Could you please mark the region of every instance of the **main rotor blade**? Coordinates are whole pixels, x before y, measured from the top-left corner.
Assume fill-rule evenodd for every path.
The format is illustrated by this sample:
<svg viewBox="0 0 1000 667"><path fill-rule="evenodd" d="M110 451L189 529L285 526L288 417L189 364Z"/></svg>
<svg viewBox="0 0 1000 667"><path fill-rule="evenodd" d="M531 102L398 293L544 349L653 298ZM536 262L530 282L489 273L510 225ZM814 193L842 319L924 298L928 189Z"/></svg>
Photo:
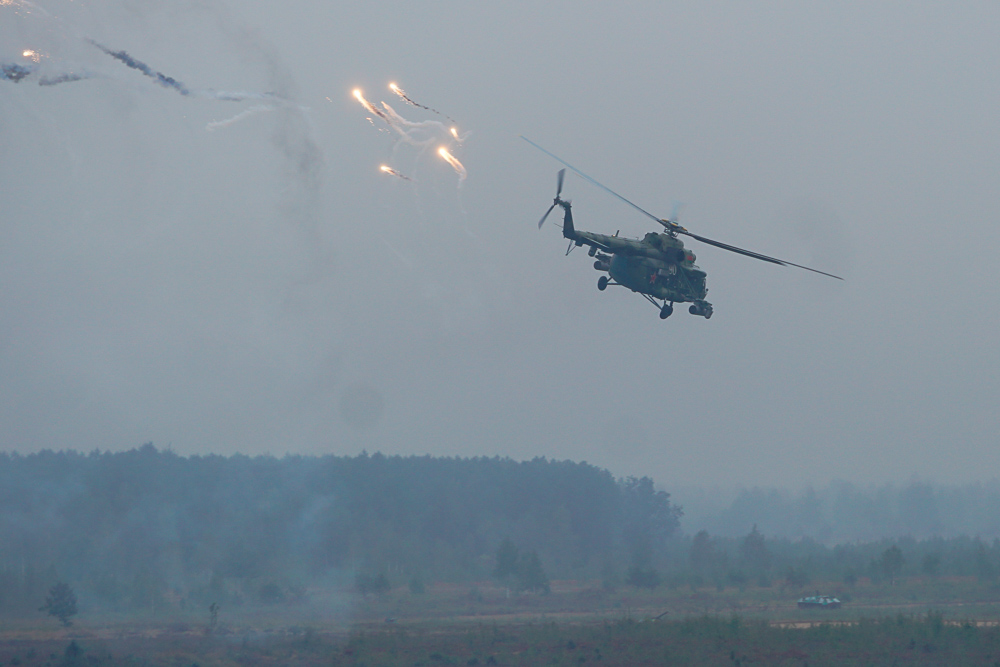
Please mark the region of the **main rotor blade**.
<svg viewBox="0 0 1000 667"><path fill-rule="evenodd" d="M557 192L556 197L558 198L561 194L563 186L565 174L565 169L561 169L558 173L557 178Z"/></svg>
<svg viewBox="0 0 1000 667"><path fill-rule="evenodd" d="M572 170L583 178L617 198L658 223L663 224L660 218L655 216L586 174L521 134L521 138L527 142Z"/></svg>
<svg viewBox="0 0 1000 667"><path fill-rule="evenodd" d="M684 234L704 243L750 257L764 261L784 266L791 266L803 269L840 280L844 280L841 277L805 266L782 260L720 242L694 234L677 225L675 220L665 221L655 216L586 174L521 134L522 139L561 163L589 182L602 189L648 217L662 225L674 233Z"/></svg>
<svg viewBox="0 0 1000 667"><path fill-rule="evenodd" d="M837 279L844 280L841 277L815 269L805 266L782 260L713 240L690 232L685 230L678 230L677 233L684 234L704 243L750 257L764 261L784 266L791 266L803 269Z"/></svg>
<svg viewBox="0 0 1000 667"><path fill-rule="evenodd" d="M540 230L545 221L554 208L556 204L554 202L543 216L538 223L538 227Z"/></svg>

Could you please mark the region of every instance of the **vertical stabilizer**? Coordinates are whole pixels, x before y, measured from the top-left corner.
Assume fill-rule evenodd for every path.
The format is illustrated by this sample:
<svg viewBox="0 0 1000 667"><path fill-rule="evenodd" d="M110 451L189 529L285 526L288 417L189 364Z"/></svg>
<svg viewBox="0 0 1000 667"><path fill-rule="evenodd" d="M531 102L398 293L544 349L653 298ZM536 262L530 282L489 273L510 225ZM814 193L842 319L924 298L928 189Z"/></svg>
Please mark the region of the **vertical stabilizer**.
<svg viewBox="0 0 1000 667"><path fill-rule="evenodd" d="M559 205L564 209L563 234L565 238L572 239L577 239L573 222L570 203L559 199Z"/></svg>

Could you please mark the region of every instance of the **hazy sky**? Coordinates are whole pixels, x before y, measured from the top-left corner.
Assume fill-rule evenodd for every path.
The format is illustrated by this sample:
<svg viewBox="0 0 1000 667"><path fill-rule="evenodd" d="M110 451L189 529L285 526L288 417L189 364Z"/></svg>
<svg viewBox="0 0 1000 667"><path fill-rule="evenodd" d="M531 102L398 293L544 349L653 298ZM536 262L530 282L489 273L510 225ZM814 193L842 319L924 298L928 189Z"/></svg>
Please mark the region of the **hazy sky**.
<svg viewBox="0 0 1000 667"><path fill-rule="evenodd" d="M184 453L390 453L588 460L620 474L650 475L665 486L899 481L914 476L949 483L994 478L999 467L1000 185L1000 6L995 4L471 2L192 2L0 0L0 62L29 64L25 49L39 52L38 71L18 83L0 80L0 412L4 450L127 449L147 441ZM675 201L685 202L682 223L696 233L841 275L844 282L690 243L707 278L715 314L709 322L680 308L664 322L644 299L620 289L598 292L592 262L581 249L567 257L557 225L535 228L554 193L558 163L518 139L523 133L653 213L668 215ZM408 145L350 96L356 86L413 122L444 118L401 102L386 86L392 81L472 134L454 152L469 171L465 182L435 152ZM652 222L572 174L564 187L579 229L640 237ZM287 102L184 96L101 52L87 40L126 52L191 89L273 93ZM48 87L37 81L71 71L93 77ZM416 180L410 183L378 171L383 162Z"/></svg>

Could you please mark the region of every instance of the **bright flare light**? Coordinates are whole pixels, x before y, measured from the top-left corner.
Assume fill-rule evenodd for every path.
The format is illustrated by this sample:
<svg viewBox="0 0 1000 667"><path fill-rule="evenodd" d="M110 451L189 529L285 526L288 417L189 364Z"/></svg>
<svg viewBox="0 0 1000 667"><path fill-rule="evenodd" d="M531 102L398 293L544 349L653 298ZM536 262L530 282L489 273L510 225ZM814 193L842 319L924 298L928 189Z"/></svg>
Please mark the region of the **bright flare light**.
<svg viewBox="0 0 1000 667"><path fill-rule="evenodd" d="M354 89L352 93L353 95L362 105L368 112L378 116L387 122L389 122L388 118L386 117L384 113L374 107L369 101L365 99L360 89Z"/></svg>
<svg viewBox="0 0 1000 667"><path fill-rule="evenodd" d="M390 174L398 177L404 180L409 181L413 180L397 171L386 165L381 165L380 170L384 173Z"/></svg>
<svg viewBox="0 0 1000 667"><path fill-rule="evenodd" d="M461 162L450 153L446 147L442 146L438 151L439 155L452 166L458 174L460 183L466 179L467 172L464 166Z"/></svg>

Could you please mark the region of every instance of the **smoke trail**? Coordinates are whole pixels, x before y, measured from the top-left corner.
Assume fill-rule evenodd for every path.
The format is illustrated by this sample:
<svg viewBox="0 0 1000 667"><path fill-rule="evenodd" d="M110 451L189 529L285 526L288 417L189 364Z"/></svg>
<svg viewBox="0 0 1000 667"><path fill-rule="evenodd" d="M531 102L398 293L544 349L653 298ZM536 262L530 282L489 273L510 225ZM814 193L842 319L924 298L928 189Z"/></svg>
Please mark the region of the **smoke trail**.
<svg viewBox="0 0 1000 667"><path fill-rule="evenodd" d="M226 120L209 122L206 126L206 131L212 131L228 127L248 117L265 112L273 111L277 108L275 106L261 105L257 105L247 109L232 117Z"/></svg>
<svg viewBox="0 0 1000 667"><path fill-rule="evenodd" d="M70 72L54 76L43 76L38 82L40 86L52 86L64 83L77 81L92 78L95 76L87 73L76 73Z"/></svg>
<svg viewBox="0 0 1000 667"><path fill-rule="evenodd" d="M433 108L426 106L415 101L411 98L395 83L390 83L389 88L402 99L409 104L416 107L424 109L443 117L451 123L451 127L447 128L452 137L460 144L467 138L468 133L460 137L457 126L457 121L445 114ZM383 106L388 106L384 101ZM444 128L443 123L440 127Z"/></svg>
<svg viewBox="0 0 1000 667"><path fill-rule="evenodd" d="M457 129L449 128L439 121L430 120L417 122L410 121L400 115L389 105L385 102L381 102L383 109L378 108L367 100L359 89L355 89L352 94L368 112L381 118L392 129L398 133L401 140L413 146L425 148L438 141L445 140L449 134L458 140ZM425 132L429 135L425 138L420 136L421 132Z"/></svg>
<svg viewBox="0 0 1000 667"><path fill-rule="evenodd" d="M456 141L459 146L469 133L459 136L457 128L436 120L412 121L405 118L386 102L382 101L380 109L364 98L359 89L355 89L352 94L368 112L381 118L398 136L397 145L401 142L425 150L434 145L444 144L438 150L439 155L459 174L459 187L467 177L467 170L457 158L448 150ZM390 84L390 89L410 104L441 114L434 110L414 102L395 84ZM383 166L381 171L406 178L391 168Z"/></svg>
<svg viewBox="0 0 1000 667"><path fill-rule="evenodd" d="M320 280L332 267L333 247L321 230L321 208L320 195L325 159L323 151L314 139L315 132L306 109L294 102L298 92L294 74L271 45L261 38L259 31L246 25L230 13L229 4L216 1L199 2L192 3L193 8L208 15L214 25L246 60L262 66L268 98L258 98L263 105L274 103L274 109L269 114L268 125L271 129L271 143L282 158L284 187L281 191L278 209L285 220L293 223L308 256L301 273L289 289L293 291ZM215 93L218 99L225 93Z"/></svg>
<svg viewBox="0 0 1000 667"><path fill-rule="evenodd" d="M364 97L360 89L355 89L352 94L362 105L368 112L378 116L391 126L393 125L389 118L381 111L374 106L367 100Z"/></svg>
<svg viewBox="0 0 1000 667"><path fill-rule="evenodd" d="M44 17L50 35L76 48L94 49L139 72L162 86L185 96L229 102L242 102L243 108L255 105L271 108L269 127L272 132L272 142L283 162L287 186L280 191L279 207L284 217L298 223L311 259L305 273L316 274L329 264L328 245L319 233L319 195L324 159L322 151L313 139L314 132L305 108L294 103L294 77L275 52L260 39L257 31L249 28L233 18L222 2L215 0L197 0L192 3L181 3L197 14L198 23L212 25L248 61L263 65L266 83L261 85L261 92L189 88L185 82L159 71L125 51L104 46L111 37L99 40L37 6L30 0L0 0L0 25L6 28L8 10L18 18ZM0 79L17 82L28 76L30 81L49 86L108 74L92 74L82 67L64 64L53 67L43 57L41 67L35 71L29 62L7 67L0 57ZM255 108L235 117L211 123L209 129L225 127L265 110ZM117 65L105 64L111 78L120 79L133 76L116 69Z"/></svg>
<svg viewBox="0 0 1000 667"><path fill-rule="evenodd" d="M401 135L401 139L411 145L422 148L426 148L437 142L455 140L460 146L471 133L468 132L460 136L454 126L448 127L440 121L430 120L416 122L408 120L399 114L387 103L382 102L389 125ZM421 138L422 133L428 134L427 138Z"/></svg>
<svg viewBox="0 0 1000 667"><path fill-rule="evenodd" d="M153 70L140 61L136 60L124 51L113 52L92 40L88 40L103 51L132 68L140 71L149 76L165 87L175 88L181 95L225 101L238 102L249 100L271 101L277 103L287 103L285 99L273 93L262 93L239 91L191 90L175 79ZM23 55L35 64L23 65L16 63L0 63L0 80L9 80L17 83L35 73L39 69L34 65L41 61L41 55L32 50L24 50ZM98 77L94 73L86 72L75 72L71 71L58 74L41 76L37 83L42 86L49 86Z"/></svg>
<svg viewBox="0 0 1000 667"><path fill-rule="evenodd" d="M108 55L118 60L127 66L136 70L153 79L162 86L169 88L173 88L183 95L188 96L191 91L183 84L173 78L154 70L144 63L135 59L124 50L118 51L113 51L91 39L87 39L88 42Z"/></svg>
<svg viewBox="0 0 1000 667"><path fill-rule="evenodd" d="M394 169L386 165L381 165L380 170L384 173L390 174L398 177L404 180L412 182L414 180L408 177Z"/></svg>
<svg viewBox="0 0 1000 667"><path fill-rule="evenodd" d="M413 106L421 108L432 112L445 118L454 125L458 124L454 120L445 114L434 109L416 102L406 95L406 93L394 83L390 83L389 86L390 90L391 90L405 101Z"/></svg>
<svg viewBox="0 0 1000 667"><path fill-rule="evenodd" d="M87 39L91 44L129 67L137 70L156 81L160 85L177 90L182 95L223 101L238 102L249 100L271 101L277 103L287 103L286 99L274 92L261 93L245 91L217 91L212 89L192 90L176 79L153 69L149 66L133 57L125 51L113 51L93 40Z"/></svg>
<svg viewBox="0 0 1000 667"><path fill-rule="evenodd" d="M37 73L44 71L44 66L40 66L44 55L32 49L25 49L22 53L23 57L29 60L28 64L24 65L17 63L0 63L0 80L9 80L17 83ZM63 83L81 80L95 77L96 75L85 71L81 72L68 71L62 73L41 75L37 82L41 86L51 86Z"/></svg>
<svg viewBox="0 0 1000 667"><path fill-rule="evenodd" d="M449 131L445 125L439 121L430 120L415 122L407 120L400 115L389 105L385 102L381 102L382 106L393 122L403 126L415 129L434 130L440 133L447 135Z"/></svg>
<svg viewBox="0 0 1000 667"><path fill-rule="evenodd" d="M446 147L442 146L438 151L439 155L453 167L459 176L459 184L460 186L467 176L467 171L462 163L450 153Z"/></svg>
<svg viewBox="0 0 1000 667"><path fill-rule="evenodd" d="M433 124L430 128L421 124L408 121L400 116L388 105L384 102L382 102L387 121L392 129L396 131L399 135L400 140L410 145L420 148L427 148L432 144L439 140L433 135L421 138L421 133L433 128ZM442 125L436 121L429 121L430 123Z"/></svg>
<svg viewBox="0 0 1000 667"><path fill-rule="evenodd" d="M289 101L273 92L261 93L242 91L217 91L210 89L202 90L190 91L190 95L196 97L212 99L223 101L240 102L250 100L269 101L281 104L287 103Z"/></svg>
<svg viewBox="0 0 1000 667"><path fill-rule="evenodd" d="M37 69L33 66L26 66L15 63L4 63L0 65L0 79L13 81L14 83L18 83L23 79L27 77Z"/></svg>

